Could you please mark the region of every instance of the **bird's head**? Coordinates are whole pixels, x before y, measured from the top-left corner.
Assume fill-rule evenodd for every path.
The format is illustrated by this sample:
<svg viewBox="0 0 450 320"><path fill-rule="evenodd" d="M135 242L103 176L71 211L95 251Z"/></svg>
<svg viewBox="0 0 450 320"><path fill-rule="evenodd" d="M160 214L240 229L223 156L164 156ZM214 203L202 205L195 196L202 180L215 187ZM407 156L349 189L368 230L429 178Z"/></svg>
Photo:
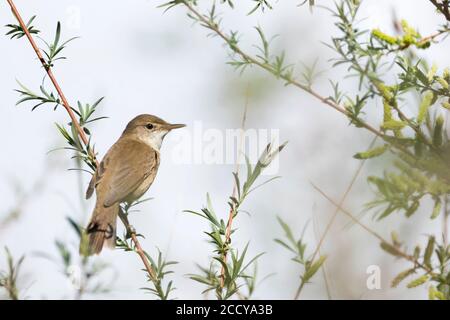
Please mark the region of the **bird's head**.
<svg viewBox="0 0 450 320"><path fill-rule="evenodd" d="M140 140L144 142L156 150L160 149L162 142L164 138L167 133L174 129L185 127L185 124L171 124L156 116L147 114L143 114L137 116L128 123L122 135L123 136L129 136Z"/></svg>

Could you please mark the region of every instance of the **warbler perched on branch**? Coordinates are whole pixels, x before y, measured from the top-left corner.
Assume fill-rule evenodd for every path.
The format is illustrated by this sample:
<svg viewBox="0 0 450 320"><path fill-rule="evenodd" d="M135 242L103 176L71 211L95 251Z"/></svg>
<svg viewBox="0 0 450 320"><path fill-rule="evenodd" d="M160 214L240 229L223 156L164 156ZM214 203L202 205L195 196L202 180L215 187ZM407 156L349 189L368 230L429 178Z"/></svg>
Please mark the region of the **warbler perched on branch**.
<svg viewBox="0 0 450 320"><path fill-rule="evenodd" d="M126 127L121 136L106 154L99 165L90 182L86 194L86 198L90 199L95 189L97 200L91 219L81 240L80 251L88 255L100 253L104 245L114 249L116 236L116 223L120 208L120 204L124 202L131 203L141 197L149 188L153 182L157 173L160 162L160 148L163 140L167 133L174 129L184 127L184 124L171 124L153 115L142 114L131 120ZM88 246L83 251L83 245Z"/></svg>

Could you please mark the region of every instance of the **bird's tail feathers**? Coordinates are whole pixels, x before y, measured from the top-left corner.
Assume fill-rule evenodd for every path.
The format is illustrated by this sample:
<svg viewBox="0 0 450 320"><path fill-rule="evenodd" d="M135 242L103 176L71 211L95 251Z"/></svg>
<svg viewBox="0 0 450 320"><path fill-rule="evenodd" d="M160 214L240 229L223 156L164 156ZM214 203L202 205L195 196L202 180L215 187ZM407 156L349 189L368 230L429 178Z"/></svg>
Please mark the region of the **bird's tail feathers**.
<svg viewBox="0 0 450 320"><path fill-rule="evenodd" d="M92 215L92 217L82 237L80 245L80 254L87 255L99 254L105 245L110 248L114 248L116 240L116 224L119 208L119 204L115 204L109 207L100 207L96 206Z"/></svg>

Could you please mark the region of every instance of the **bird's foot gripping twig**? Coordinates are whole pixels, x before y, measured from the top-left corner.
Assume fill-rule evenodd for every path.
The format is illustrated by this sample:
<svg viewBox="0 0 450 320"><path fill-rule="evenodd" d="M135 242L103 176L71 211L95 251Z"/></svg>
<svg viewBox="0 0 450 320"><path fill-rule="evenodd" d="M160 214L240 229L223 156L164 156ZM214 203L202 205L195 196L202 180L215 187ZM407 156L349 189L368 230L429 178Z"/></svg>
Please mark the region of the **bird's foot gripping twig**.
<svg viewBox="0 0 450 320"><path fill-rule="evenodd" d="M126 229L126 239L128 239L132 238L132 235L136 235L136 230L129 222L127 214L120 208L119 213L119 217L124 225Z"/></svg>

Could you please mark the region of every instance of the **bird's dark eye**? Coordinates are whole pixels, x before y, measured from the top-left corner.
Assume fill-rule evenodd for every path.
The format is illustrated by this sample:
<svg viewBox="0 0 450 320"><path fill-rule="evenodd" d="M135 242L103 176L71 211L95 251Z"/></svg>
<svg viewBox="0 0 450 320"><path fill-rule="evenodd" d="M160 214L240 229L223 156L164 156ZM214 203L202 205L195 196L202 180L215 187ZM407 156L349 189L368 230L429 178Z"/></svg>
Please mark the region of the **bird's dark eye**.
<svg viewBox="0 0 450 320"><path fill-rule="evenodd" d="M146 125L146 128L150 130L154 128L153 124L150 123Z"/></svg>

